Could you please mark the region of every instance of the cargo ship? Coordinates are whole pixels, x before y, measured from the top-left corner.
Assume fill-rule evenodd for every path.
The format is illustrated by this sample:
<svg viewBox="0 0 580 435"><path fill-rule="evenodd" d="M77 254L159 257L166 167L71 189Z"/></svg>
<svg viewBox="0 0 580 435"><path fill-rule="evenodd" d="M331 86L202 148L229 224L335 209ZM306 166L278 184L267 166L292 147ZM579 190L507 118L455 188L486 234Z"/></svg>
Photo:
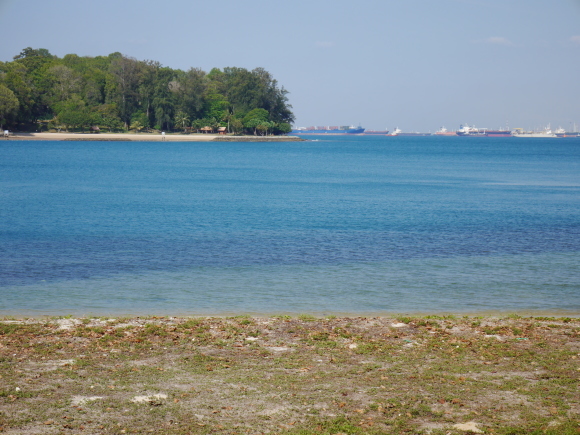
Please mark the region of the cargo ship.
<svg viewBox="0 0 580 435"><path fill-rule="evenodd" d="M486 128L476 128L475 126L471 127L468 125L461 125L459 130L455 131L458 136L479 137L510 137L513 135L510 130L506 129L491 130Z"/></svg>
<svg viewBox="0 0 580 435"><path fill-rule="evenodd" d="M356 127L352 126L312 126L310 127L300 127L296 129L292 130L290 134L299 135L325 134L332 135L359 134L363 134L366 129L360 126Z"/></svg>
<svg viewBox="0 0 580 435"><path fill-rule="evenodd" d="M486 129L481 129L467 125L460 125L460 129L456 131L457 136L478 137L485 137L486 135Z"/></svg>
<svg viewBox="0 0 580 435"><path fill-rule="evenodd" d="M570 132L565 131L563 128L558 128L554 133L557 137L562 138L580 138L580 133L576 131Z"/></svg>
<svg viewBox="0 0 580 435"><path fill-rule="evenodd" d="M431 133L410 132L404 132L397 127L389 136L431 136Z"/></svg>
<svg viewBox="0 0 580 435"><path fill-rule="evenodd" d="M364 133L364 135L389 135L389 130L377 131L379 130L365 130Z"/></svg>
<svg viewBox="0 0 580 435"><path fill-rule="evenodd" d="M533 131L527 132L520 128L514 129L513 137L521 138L554 138L559 137L551 131L549 124L544 130L540 131Z"/></svg>
<svg viewBox="0 0 580 435"><path fill-rule="evenodd" d="M509 130L486 130L486 136L489 137L512 137L513 135L511 131Z"/></svg>
<svg viewBox="0 0 580 435"><path fill-rule="evenodd" d="M438 131L434 133L434 135L439 136L456 136L457 134L457 133L453 131L452 132L448 131L443 125Z"/></svg>
<svg viewBox="0 0 580 435"><path fill-rule="evenodd" d="M396 135L398 136L431 136L431 133L412 132L401 132Z"/></svg>

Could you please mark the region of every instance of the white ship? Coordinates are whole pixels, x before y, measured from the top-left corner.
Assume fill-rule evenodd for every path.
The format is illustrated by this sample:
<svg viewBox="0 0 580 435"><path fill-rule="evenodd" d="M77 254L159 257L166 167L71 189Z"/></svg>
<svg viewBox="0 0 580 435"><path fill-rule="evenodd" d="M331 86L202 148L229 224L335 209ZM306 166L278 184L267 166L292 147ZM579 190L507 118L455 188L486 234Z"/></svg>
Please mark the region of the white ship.
<svg viewBox="0 0 580 435"><path fill-rule="evenodd" d="M531 132L524 132L523 129L519 128L514 129L513 137L528 138L554 138L559 137L554 133L553 133L549 124L545 129L541 131Z"/></svg>
<svg viewBox="0 0 580 435"><path fill-rule="evenodd" d="M482 128L476 128L475 126L463 125L464 124L460 125L460 129L455 132L459 136L486 136L486 130L488 129Z"/></svg>

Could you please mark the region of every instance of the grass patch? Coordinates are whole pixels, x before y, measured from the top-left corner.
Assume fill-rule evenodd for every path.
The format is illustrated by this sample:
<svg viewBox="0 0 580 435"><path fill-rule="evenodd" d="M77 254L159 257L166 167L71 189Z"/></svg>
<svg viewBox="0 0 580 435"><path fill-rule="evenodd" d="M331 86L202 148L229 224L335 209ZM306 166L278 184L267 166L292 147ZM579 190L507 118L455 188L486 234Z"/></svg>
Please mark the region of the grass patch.
<svg viewBox="0 0 580 435"><path fill-rule="evenodd" d="M413 434L417 433L456 434L453 424L474 420L486 434L577 434L580 404L577 390L579 354L575 344L580 328L580 319L528 318L509 316L503 319L443 316L382 318L315 318L311 316L258 318L241 316L226 318L155 318L115 320L91 318L75 322L71 329L59 329L57 322L0 322L0 427L13 433L150 433L179 434L235 433L328 434ZM404 327L392 328L394 322L406 323Z"/></svg>

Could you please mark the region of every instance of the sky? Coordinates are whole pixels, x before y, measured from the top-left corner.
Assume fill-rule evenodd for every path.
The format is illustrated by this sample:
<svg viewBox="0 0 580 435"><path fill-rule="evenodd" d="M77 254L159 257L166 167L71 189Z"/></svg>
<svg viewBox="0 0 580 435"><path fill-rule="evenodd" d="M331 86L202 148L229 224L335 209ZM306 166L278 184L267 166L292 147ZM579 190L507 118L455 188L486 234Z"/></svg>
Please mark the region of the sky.
<svg viewBox="0 0 580 435"><path fill-rule="evenodd" d="M0 0L0 61L9 61L25 47L45 48L59 57L72 53L90 57L119 52L139 60L154 60L174 69L200 68L208 72L215 67L265 68L285 88L296 119L295 126L360 125L368 129L433 132L442 126L455 131L462 123L482 128L512 128L537 129L547 126L580 129L580 0L244 0L222 0L218 2L194 0L99 0Z"/></svg>

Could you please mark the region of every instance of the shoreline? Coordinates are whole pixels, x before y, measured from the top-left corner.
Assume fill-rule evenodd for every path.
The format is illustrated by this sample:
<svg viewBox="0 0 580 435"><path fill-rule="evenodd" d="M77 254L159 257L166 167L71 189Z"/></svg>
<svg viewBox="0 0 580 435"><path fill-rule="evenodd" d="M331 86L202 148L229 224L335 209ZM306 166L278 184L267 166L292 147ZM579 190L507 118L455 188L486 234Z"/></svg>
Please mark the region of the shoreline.
<svg viewBox="0 0 580 435"><path fill-rule="evenodd" d="M30 140L43 141L118 141L151 142L155 141L160 142L209 142L214 141L218 142L222 141L259 142L278 142L301 141L306 140L295 136L234 136L214 134L205 134L201 133L187 134L171 133L164 136L160 134L144 133L69 133L65 132L57 133L11 133L8 139L4 138L1 140L14 141Z"/></svg>
<svg viewBox="0 0 580 435"><path fill-rule="evenodd" d="M404 316L429 319L434 318L492 319L515 318L529 319L540 318L547 318L556 319L569 318L580 319L580 312L574 310L553 309L549 310L507 310L503 311L493 310L442 312L418 312L414 311L392 312L287 312L193 312L189 313L151 312L130 312L103 310L88 311L80 313L73 310L68 311L39 313L40 310L0 310L0 322L8 320L36 320L56 318L85 319L112 317L130 319L145 319L149 318L158 319L190 319L195 318L218 319L225 319L237 317L249 317L257 319L284 318L298 318L305 316L318 320L331 319L357 319L364 318L387 319Z"/></svg>

